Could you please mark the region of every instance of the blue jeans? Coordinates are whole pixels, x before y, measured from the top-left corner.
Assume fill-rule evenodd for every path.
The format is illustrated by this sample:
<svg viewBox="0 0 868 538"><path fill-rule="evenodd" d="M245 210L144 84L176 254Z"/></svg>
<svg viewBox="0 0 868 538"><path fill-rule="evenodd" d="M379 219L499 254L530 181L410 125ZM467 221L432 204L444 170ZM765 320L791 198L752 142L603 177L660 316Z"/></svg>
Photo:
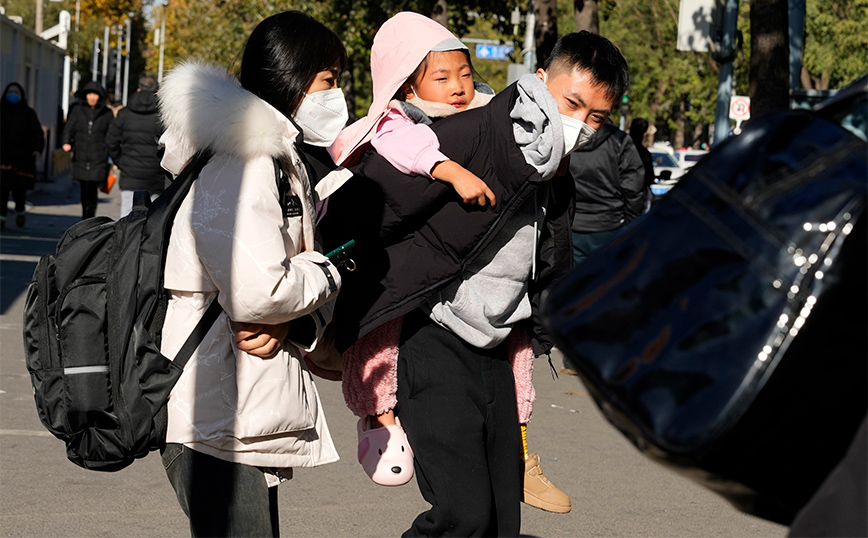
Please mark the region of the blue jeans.
<svg viewBox="0 0 868 538"><path fill-rule="evenodd" d="M170 443L161 452L163 464L181 506L190 521L190 529L192 537L255 536L279 537L279 523L277 499L277 487L268 488L263 472L255 467L222 460L193 450L180 444Z"/></svg>

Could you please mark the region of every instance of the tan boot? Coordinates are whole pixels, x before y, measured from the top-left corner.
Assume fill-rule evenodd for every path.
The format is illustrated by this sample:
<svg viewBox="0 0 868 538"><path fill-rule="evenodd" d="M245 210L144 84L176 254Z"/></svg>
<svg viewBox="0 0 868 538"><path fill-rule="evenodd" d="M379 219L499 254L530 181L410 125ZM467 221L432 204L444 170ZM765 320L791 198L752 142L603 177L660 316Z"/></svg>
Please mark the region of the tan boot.
<svg viewBox="0 0 868 538"><path fill-rule="evenodd" d="M523 503L548 511L558 513L568 513L571 509L571 502L569 496L553 485L544 475L540 466L539 457L535 452L527 455L525 462L524 487Z"/></svg>

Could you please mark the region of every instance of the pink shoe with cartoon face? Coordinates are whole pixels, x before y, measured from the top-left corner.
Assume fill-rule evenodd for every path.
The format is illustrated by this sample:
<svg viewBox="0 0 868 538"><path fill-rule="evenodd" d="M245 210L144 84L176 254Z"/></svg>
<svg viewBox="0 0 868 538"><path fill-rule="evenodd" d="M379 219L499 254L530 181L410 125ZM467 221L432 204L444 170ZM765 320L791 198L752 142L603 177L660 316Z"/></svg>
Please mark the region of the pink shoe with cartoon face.
<svg viewBox="0 0 868 538"><path fill-rule="evenodd" d="M414 476L413 453L399 419L396 419L397 424L392 426L383 426L371 429L368 423L368 417L363 417L358 422L357 428L359 441L358 448L358 459L366 473L375 483L386 486L399 486L407 483Z"/></svg>

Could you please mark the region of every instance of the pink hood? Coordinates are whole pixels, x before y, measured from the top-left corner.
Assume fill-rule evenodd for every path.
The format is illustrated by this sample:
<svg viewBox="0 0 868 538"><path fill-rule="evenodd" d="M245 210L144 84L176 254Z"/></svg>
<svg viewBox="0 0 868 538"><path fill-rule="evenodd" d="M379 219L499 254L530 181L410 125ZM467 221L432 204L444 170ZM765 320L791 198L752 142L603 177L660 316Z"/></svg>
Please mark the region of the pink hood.
<svg viewBox="0 0 868 538"><path fill-rule="evenodd" d="M415 70L433 48L444 40L456 38L451 32L433 20L417 13L401 11L386 21L375 35L371 51L371 73L373 85L373 100L367 115L344 129L329 150L336 163L340 165L352 154L354 150L372 138L375 126L389 108L389 103L397 91Z"/></svg>

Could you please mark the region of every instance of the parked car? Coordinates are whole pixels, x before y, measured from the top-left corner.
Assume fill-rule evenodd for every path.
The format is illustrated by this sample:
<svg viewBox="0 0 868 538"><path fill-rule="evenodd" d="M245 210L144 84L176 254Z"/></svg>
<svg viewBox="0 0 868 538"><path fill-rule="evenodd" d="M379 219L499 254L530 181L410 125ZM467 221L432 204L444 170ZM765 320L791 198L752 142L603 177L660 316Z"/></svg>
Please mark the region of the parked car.
<svg viewBox="0 0 868 538"><path fill-rule="evenodd" d="M674 152L668 144L655 143L648 149L651 154L655 178L655 182L651 187L652 194L657 198L667 193L671 187L675 185L684 173L685 169L681 166L675 156Z"/></svg>
<svg viewBox="0 0 868 538"><path fill-rule="evenodd" d="M703 158L708 152L707 150L693 149L682 149L675 152L675 156L683 170L686 170L693 166Z"/></svg>

